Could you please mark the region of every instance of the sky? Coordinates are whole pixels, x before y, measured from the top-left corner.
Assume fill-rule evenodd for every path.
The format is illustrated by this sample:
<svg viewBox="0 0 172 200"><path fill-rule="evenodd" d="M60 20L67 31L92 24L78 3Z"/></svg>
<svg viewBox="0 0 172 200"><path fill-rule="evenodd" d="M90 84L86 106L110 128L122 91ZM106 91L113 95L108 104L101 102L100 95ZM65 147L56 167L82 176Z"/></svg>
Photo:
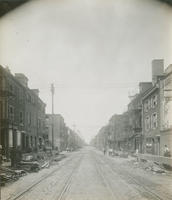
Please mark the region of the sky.
<svg viewBox="0 0 172 200"><path fill-rule="evenodd" d="M60 113L64 118L67 126L76 128L87 142L96 135L100 128L108 123L111 116L116 113L122 113L127 110L127 105L130 100L128 96L137 92L139 82L147 81L151 81L151 63L152 59L164 59L165 67L172 63L172 7L155 0L66 0L33 0L6 15L0 19L0 65L9 67L12 73L24 73L29 79L29 88L39 88L41 99L47 104L46 109L47 114L51 112L51 101L50 84L54 82L55 90L55 113Z"/></svg>

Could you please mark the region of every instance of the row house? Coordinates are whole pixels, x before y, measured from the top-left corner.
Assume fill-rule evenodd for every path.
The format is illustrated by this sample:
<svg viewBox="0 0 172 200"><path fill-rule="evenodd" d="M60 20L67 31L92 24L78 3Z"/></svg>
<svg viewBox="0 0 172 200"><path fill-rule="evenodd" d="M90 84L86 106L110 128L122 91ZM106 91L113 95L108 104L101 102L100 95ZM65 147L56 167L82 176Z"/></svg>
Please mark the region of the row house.
<svg viewBox="0 0 172 200"><path fill-rule="evenodd" d="M157 155L163 155L164 151L164 147L166 144L172 153L172 65L168 66L164 72L164 59L157 59L152 61L152 82L139 82L139 93L131 97L131 99L128 105L128 109L125 113L112 116L106 128L102 128L100 132L93 141L93 143L96 141L98 147L103 141L107 141L105 145L109 148L118 149L122 149L133 152L137 150L141 153L145 153Z"/></svg>
<svg viewBox="0 0 172 200"><path fill-rule="evenodd" d="M55 115L50 114L46 114L46 121L47 137L47 141L49 141L51 145L53 145L54 148L60 150L58 151L62 151L66 149L67 147L68 134L68 130L64 121L64 118L59 114L53 114ZM53 128L53 135L54 137L52 142L52 126Z"/></svg>
<svg viewBox="0 0 172 200"><path fill-rule="evenodd" d="M163 151L164 145L167 145L171 153L172 151L172 65L169 65L165 71L163 80L161 80L160 85L160 96L161 100L160 109L161 118L160 129L160 134L161 138L160 145L160 154L163 155Z"/></svg>
<svg viewBox="0 0 172 200"><path fill-rule="evenodd" d="M159 155L160 153L160 104L159 87L157 84L150 89L148 93L146 93L142 100L143 104L143 116L142 114L143 122L143 126L144 148L143 152L146 153L156 154Z"/></svg>
<svg viewBox="0 0 172 200"><path fill-rule="evenodd" d="M3 154L9 156L10 148L20 148L24 152L29 152L29 151L42 149L43 143L44 143L43 139L45 128L45 104L39 97L39 89L29 89L28 84L28 78L24 74L18 73L13 76L8 68L4 69L1 65L0 67L0 143L3 150Z"/></svg>
<svg viewBox="0 0 172 200"><path fill-rule="evenodd" d="M128 138L126 134L128 131L128 114L127 112L123 114L117 114L113 115L109 121L109 123L108 125L111 131L110 132L110 137L111 135L110 139L109 137L110 145L109 147L111 148L120 150L121 149L126 149L127 141L124 139Z"/></svg>
<svg viewBox="0 0 172 200"><path fill-rule="evenodd" d="M85 146L85 143L81 137L73 130L72 131L69 127L68 129L68 135L67 144L67 148L71 150L75 150L82 147L84 144Z"/></svg>
<svg viewBox="0 0 172 200"><path fill-rule="evenodd" d="M171 99L164 96L166 94L170 95L170 90L172 90L172 86L170 80L171 73L170 71L170 67L168 67L164 72L164 65L163 60L153 60L152 63L152 86L143 97L142 100L143 107L142 112L142 117L143 131L142 133L144 138L143 147L143 152L158 155L163 155L164 147L164 145L167 145L170 149L171 147L171 129L170 124L171 118L170 113L172 108L171 107Z"/></svg>
<svg viewBox="0 0 172 200"><path fill-rule="evenodd" d="M128 139L129 127L130 129L129 123L128 112L123 113L125 114L116 114L111 117L108 124L100 129L99 133L96 136L92 141L92 144L96 146L98 148L102 150L105 149L111 149L122 150L120 149L127 150L128 148Z"/></svg>
<svg viewBox="0 0 172 200"><path fill-rule="evenodd" d="M46 146L53 147L56 149L58 149L60 151L65 151L67 148L75 150L76 149L84 145L84 143L82 139L74 131L67 127L64 121L64 118L59 114L46 114L46 136L45 143L46 141ZM53 127L53 131L52 129Z"/></svg>
<svg viewBox="0 0 172 200"><path fill-rule="evenodd" d="M101 150L106 149L108 145L108 140L106 132L107 133L108 126L103 126L99 131L97 135L91 140L91 145L92 145Z"/></svg>
<svg viewBox="0 0 172 200"><path fill-rule="evenodd" d="M129 102L128 107L128 111L130 130L130 136L128 139L129 145L129 150L132 151L136 151L137 148L139 152L142 152L142 145L143 141L142 132L142 98L147 91L152 87L152 83L150 82L140 82L139 85L139 93L129 98L131 98L130 104Z"/></svg>

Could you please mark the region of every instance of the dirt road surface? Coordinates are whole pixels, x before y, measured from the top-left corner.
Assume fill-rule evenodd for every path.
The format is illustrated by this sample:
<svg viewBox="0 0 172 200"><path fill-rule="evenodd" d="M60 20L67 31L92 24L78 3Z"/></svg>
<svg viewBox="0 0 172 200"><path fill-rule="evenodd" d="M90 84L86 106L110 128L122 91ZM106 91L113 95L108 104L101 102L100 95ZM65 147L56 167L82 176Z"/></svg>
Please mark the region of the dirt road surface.
<svg viewBox="0 0 172 200"><path fill-rule="evenodd" d="M119 158L115 158L103 155L103 153L91 147L87 147L77 152L69 153L65 159L59 162L59 164L53 166L48 169L44 169L37 173L33 173L21 178L21 179L14 183L2 188L2 199L5 200L29 200L33 199L38 200L158 200L172 200L172 176L152 174L143 170L130 165L126 161L126 159Z"/></svg>

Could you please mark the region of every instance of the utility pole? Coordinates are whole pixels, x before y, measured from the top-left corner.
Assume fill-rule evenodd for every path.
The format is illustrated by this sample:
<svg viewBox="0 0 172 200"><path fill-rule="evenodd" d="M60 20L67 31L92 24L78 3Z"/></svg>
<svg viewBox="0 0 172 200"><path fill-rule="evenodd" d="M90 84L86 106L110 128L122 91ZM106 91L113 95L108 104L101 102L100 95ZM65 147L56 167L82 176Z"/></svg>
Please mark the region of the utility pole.
<svg viewBox="0 0 172 200"><path fill-rule="evenodd" d="M52 82L51 87L52 101L52 151L54 148L54 94L55 90L54 85Z"/></svg>

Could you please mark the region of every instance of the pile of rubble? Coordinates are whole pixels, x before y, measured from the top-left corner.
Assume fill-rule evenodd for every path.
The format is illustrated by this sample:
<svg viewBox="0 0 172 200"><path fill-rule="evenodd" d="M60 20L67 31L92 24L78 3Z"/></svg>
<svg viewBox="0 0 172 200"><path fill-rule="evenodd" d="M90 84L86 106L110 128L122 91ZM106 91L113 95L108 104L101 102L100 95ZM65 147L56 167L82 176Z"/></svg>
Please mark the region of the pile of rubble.
<svg viewBox="0 0 172 200"><path fill-rule="evenodd" d="M132 162L135 166L140 168L144 170L153 172L153 174L160 174L164 175L168 173L168 172L164 167L164 166L154 162L153 161L145 160L141 159L143 160L132 161Z"/></svg>
<svg viewBox="0 0 172 200"><path fill-rule="evenodd" d="M0 167L0 182L1 186L3 186L7 183L12 182L17 180L21 177L27 174L27 172L23 170L17 170L16 168L16 170L5 167Z"/></svg>
<svg viewBox="0 0 172 200"><path fill-rule="evenodd" d="M50 165L55 164L65 157L65 155L64 154L60 154L56 152L53 152L55 153L50 156L46 154L25 154L22 156L22 160L18 163L16 167L7 166L3 166L3 164L0 168L0 182L1 186L3 186L7 183L9 183L15 181L16 181L21 177L28 174L28 173L37 172L42 169L50 167Z"/></svg>

